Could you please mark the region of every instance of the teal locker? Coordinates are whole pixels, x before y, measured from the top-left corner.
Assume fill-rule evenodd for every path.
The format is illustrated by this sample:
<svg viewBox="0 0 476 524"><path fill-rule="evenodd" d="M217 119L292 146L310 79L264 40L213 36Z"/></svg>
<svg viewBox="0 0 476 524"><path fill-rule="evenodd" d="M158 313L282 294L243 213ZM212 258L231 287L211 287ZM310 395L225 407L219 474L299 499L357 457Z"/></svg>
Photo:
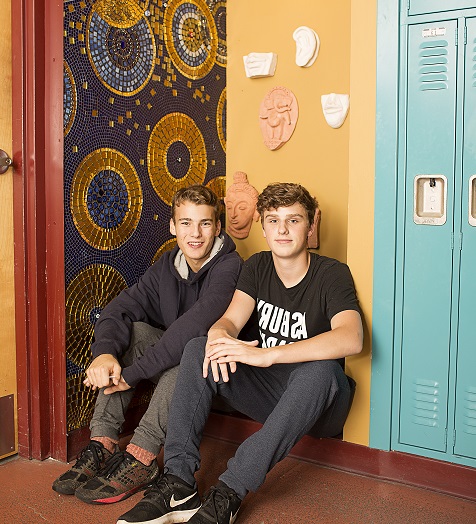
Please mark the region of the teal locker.
<svg viewBox="0 0 476 524"><path fill-rule="evenodd" d="M400 403L398 443L440 451L446 451L446 441L451 323L453 254L452 250L454 186L457 57L455 40L456 20L438 22L439 34L428 32L428 24L417 24L408 26L407 65L406 75L407 83L406 103L405 220L403 262L403 307L401 349Z"/></svg>
<svg viewBox="0 0 476 524"><path fill-rule="evenodd" d="M462 207L461 226L462 233L460 279L459 317L456 383L455 428L455 440L454 453L462 456L476 458L476 332L475 328L476 314L476 125L476 18L466 19L467 41L465 53L464 127L463 165L462 174Z"/></svg>
<svg viewBox="0 0 476 524"><path fill-rule="evenodd" d="M452 10L470 8L475 8L474 0L407 0L408 15L414 15L441 12Z"/></svg>

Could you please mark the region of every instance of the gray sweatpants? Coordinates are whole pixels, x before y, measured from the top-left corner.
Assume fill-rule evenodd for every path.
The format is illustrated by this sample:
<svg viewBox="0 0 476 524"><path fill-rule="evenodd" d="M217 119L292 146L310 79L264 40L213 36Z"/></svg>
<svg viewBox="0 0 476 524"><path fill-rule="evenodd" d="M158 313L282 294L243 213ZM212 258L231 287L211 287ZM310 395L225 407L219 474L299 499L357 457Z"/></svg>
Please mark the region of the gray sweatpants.
<svg viewBox="0 0 476 524"><path fill-rule="evenodd" d="M284 458L303 435L313 428L313 433L323 437L335 436L341 432L347 415L350 398L350 388L348 380L337 361L317 361L294 364L280 364L262 368L239 364L235 373L230 375L230 382L215 382L210 371L206 380L202 376L202 367L206 337L193 339L186 345L182 359L172 402L164 455L165 466L174 474L190 484L195 485L194 474L200 467L199 447L214 395L222 395L232 407L264 425L242 443L227 464L227 470L219 477L243 499L249 491L256 491L264 481L267 474L276 463Z"/></svg>
<svg viewBox="0 0 476 524"><path fill-rule="evenodd" d="M157 455L164 444L169 410L178 372L179 366L175 366L150 380L156 384L155 389L147 410L142 417L131 440L132 443ZM126 411L133 397L135 389L131 387L128 391L117 392L110 395L104 395L103 390L99 391L92 419L90 423L91 437L103 436L118 440L125 418ZM123 367L130 365L136 359L142 356L146 348L156 342L163 335L163 330L155 328L145 323L135 322L133 327L130 346L120 362Z"/></svg>

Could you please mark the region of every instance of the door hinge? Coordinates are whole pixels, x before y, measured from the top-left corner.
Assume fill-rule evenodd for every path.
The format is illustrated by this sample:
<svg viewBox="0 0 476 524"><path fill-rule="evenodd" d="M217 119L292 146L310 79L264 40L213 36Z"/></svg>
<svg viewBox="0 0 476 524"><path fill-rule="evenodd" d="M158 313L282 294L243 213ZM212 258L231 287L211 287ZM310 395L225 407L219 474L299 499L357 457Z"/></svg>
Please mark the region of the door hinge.
<svg viewBox="0 0 476 524"><path fill-rule="evenodd" d="M446 451L447 443L447 438L448 434L447 436L448 431L446 427L444 433L444 446Z"/></svg>
<svg viewBox="0 0 476 524"><path fill-rule="evenodd" d="M453 448L455 447L456 443L456 430L454 430L453 433Z"/></svg>
<svg viewBox="0 0 476 524"><path fill-rule="evenodd" d="M450 239L451 249L453 252L454 248L454 233L451 233Z"/></svg>
<svg viewBox="0 0 476 524"><path fill-rule="evenodd" d="M455 28L455 46L458 46L458 28Z"/></svg>
<svg viewBox="0 0 476 524"><path fill-rule="evenodd" d="M467 26L464 26L464 45L467 45Z"/></svg>
<svg viewBox="0 0 476 524"><path fill-rule="evenodd" d="M459 235L459 250L462 251L463 241L463 232L460 232Z"/></svg>

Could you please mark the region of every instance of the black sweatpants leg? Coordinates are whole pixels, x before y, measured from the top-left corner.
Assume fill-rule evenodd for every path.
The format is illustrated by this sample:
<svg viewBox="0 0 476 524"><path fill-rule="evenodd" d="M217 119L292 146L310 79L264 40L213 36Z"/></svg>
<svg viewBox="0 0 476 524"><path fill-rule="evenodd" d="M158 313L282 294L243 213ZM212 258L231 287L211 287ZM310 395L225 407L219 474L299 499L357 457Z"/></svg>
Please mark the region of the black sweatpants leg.
<svg viewBox="0 0 476 524"><path fill-rule="evenodd" d="M244 497L248 491L256 491L264 481L268 471L288 454L293 445L322 417L324 426L321 430L322 434L334 435L340 432L345 421L350 394L348 381L339 364L334 361L317 361L295 364L278 364L265 369L239 364L236 373L230 375L230 382L214 382L211 371L205 380L202 376L202 366L206 337L189 341L184 351L170 412L165 448L165 466L174 474L193 485L195 472L200 466L199 446L214 395L218 394L224 397L231 406L263 424L262 428L243 442L228 463L228 468L219 478L237 492L240 497Z"/></svg>

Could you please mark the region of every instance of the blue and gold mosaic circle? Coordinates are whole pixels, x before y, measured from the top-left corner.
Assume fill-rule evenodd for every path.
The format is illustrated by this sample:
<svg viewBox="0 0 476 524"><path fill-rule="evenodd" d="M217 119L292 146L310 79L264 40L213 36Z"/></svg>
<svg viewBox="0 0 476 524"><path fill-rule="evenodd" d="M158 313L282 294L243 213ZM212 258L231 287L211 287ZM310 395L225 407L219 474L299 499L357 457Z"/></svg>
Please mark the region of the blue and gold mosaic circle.
<svg viewBox="0 0 476 524"><path fill-rule="evenodd" d="M107 148L103 148L95 151L86 156L78 167L72 181L70 201L70 208L74 222L80 234L89 245L101 250L112 250L125 243L135 230L141 216L143 197L139 178L133 165L123 154L115 150Z"/></svg>
<svg viewBox="0 0 476 524"><path fill-rule="evenodd" d="M83 385L84 372L91 362L91 354L90 347L92 342L95 323L102 309L127 286L125 279L117 270L105 264L96 264L85 267L77 274L67 287L65 308L66 318L67 396L68 400L67 413L67 421L68 431L81 427L89 421L95 404L96 393Z"/></svg>
<svg viewBox="0 0 476 524"><path fill-rule="evenodd" d="M77 94L73 75L69 66L65 60L64 63L64 98L63 113L64 119L63 123L64 129L64 137L68 134L73 124L76 115L77 107Z"/></svg>
<svg viewBox="0 0 476 524"><path fill-rule="evenodd" d="M226 27L226 0L213 0L208 4L213 15L215 22L218 37L217 56L216 60L217 64L226 67L227 57L227 43L226 36L227 38Z"/></svg>
<svg viewBox="0 0 476 524"><path fill-rule="evenodd" d="M128 204L128 193L126 185L121 175L111 170L105 170L99 172L91 181L87 191L87 205L89 214L94 222L100 227L106 229L111 229L120 225L123 221L129 209Z"/></svg>
<svg viewBox="0 0 476 524"><path fill-rule="evenodd" d="M217 132L223 151L226 151L226 92L226 88L224 88L219 98L217 106L216 121Z"/></svg>
<svg viewBox="0 0 476 524"><path fill-rule="evenodd" d="M107 88L115 93L125 96L131 96L139 92L147 83L153 74L156 50L154 35L146 18L141 17L134 25L130 26L119 17L119 22L110 16L103 18L105 10L95 5L89 17L86 38L87 50L91 65L98 78Z"/></svg>
<svg viewBox="0 0 476 524"><path fill-rule="evenodd" d="M179 189L195 184L203 184L207 170L207 158L205 142L200 130L192 119L183 113L174 112L164 116L156 125L151 133L148 146L148 165L149 175L152 185L159 196L166 204L171 205L173 195Z"/></svg>
<svg viewBox="0 0 476 524"><path fill-rule="evenodd" d="M105 20L110 26L126 28L131 27L138 23L144 15L144 10L137 4L136 0L96 0L93 8L103 20Z"/></svg>
<svg viewBox="0 0 476 524"><path fill-rule="evenodd" d="M217 29L211 12L204 0L171 0L167 6L164 14L165 38L167 50L172 61L182 74L188 78L195 79L203 78L211 70L217 59L218 41Z"/></svg>
<svg viewBox="0 0 476 524"><path fill-rule="evenodd" d="M94 264L86 267L79 272L68 285L66 292L66 343L68 360L80 369L85 370L91 359L90 346L92 342L95 323L104 307L123 290L127 288L126 282L122 275L114 268L105 264Z"/></svg>

